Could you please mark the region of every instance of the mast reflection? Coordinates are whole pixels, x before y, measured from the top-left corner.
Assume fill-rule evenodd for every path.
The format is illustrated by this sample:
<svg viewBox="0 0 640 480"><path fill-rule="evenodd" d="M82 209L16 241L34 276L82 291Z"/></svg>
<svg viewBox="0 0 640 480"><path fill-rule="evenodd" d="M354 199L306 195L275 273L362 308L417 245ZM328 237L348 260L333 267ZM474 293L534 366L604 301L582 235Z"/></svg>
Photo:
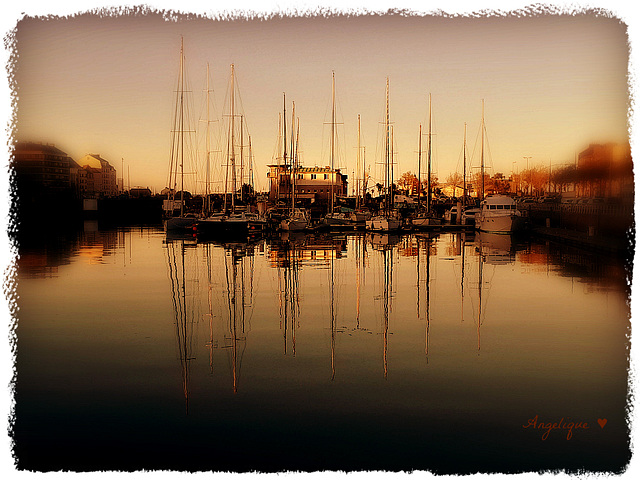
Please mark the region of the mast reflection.
<svg viewBox="0 0 640 480"><path fill-rule="evenodd" d="M393 297L393 249L399 242L401 238L397 235L373 233L369 238L373 249L381 252L383 263L382 296L378 298L382 299L382 311L383 315L382 322L383 350L383 370L384 378L387 379L388 373L388 351L389 329L389 320L391 308L391 301Z"/></svg>
<svg viewBox="0 0 640 480"><path fill-rule="evenodd" d="M193 302L194 298L193 282L187 282L187 275L192 269L185 264L193 254L193 248L195 244L185 239L167 239L166 246L168 272L171 283L172 291L171 297L175 324L176 341L181 369L182 383L182 389L185 401L185 413L188 414L189 403L190 364L195 358L193 351L193 343L196 308Z"/></svg>

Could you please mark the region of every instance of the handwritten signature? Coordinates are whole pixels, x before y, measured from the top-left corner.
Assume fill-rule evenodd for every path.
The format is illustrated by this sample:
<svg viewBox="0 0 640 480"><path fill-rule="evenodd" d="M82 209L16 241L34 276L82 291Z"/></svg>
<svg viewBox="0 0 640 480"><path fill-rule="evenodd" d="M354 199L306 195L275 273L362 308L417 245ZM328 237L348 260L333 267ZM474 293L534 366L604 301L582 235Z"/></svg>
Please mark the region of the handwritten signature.
<svg viewBox="0 0 640 480"><path fill-rule="evenodd" d="M587 422L582 422L565 421L564 416L557 422L544 422L539 420L539 416L538 415L528 420L527 424L523 425L523 428L531 428L543 431L542 438L543 441L547 439L553 430L567 430L566 439L569 440L573 437L573 432L581 429L586 431L590 428ZM602 428L604 425L600 418L598 422ZM605 418L604 422L606 422Z"/></svg>

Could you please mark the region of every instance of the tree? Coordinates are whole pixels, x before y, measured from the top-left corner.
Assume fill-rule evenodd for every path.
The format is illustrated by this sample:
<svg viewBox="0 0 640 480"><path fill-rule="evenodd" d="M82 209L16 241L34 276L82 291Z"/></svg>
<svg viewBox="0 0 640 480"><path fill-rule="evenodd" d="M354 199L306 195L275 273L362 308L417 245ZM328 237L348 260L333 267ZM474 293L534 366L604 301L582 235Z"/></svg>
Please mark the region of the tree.
<svg viewBox="0 0 640 480"><path fill-rule="evenodd" d="M458 193L462 194L464 186L463 183L463 179L461 174L457 172L449 174L445 182L446 185L452 187L453 196L458 196ZM459 188L460 192L456 192Z"/></svg>
<svg viewBox="0 0 640 480"><path fill-rule="evenodd" d="M409 195L414 194L418 189L418 180L416 176L411 172L405 172L397 182L398 189L405 191Z"/></svg>

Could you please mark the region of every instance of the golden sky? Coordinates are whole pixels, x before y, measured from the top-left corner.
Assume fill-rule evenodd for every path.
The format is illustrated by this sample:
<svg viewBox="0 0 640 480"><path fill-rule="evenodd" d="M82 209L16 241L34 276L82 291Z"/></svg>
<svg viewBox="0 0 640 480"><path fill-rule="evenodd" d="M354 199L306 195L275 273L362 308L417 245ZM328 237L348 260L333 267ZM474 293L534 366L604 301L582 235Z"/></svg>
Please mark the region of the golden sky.
<svg viewBox="0 0 640 480"><path fill-rule="evenodd" d="M526 163L558 166L573 162L575 155L591 142L627 140L629 36L624 21L611 15L582 12L573 15L549 13L505 16L380 15L326 16L218 20L184 16L170 21L159 13L115 14L107 16L100 12L63 18L28 16L17 22L15 79L18 90L16 139L53 143L76 160L88 153L97 153L110 162L131 186L148 186L157 191L167 184L173 109L181 36L184 40L187 74L191 87L192 125L203 128L207 62L210 66L215 116L222 115L231 64L234 64L246 122L252 139L257 189L266 189L266 165L273 162L278 133L278 118L286 92L288 122L293 101L300 121L300 150L303 165L330 165L328 152L332 70L336 79L338 146L337 164L351 177L356 166L357 116L361 115L361 140L374 180L379 177L375 162L381 162L381 123L384 118L386 77L390 83L390 108L396 146L396 174L417 169L418 125L427 133L428 95L432 96L433 169L442 181L452 172L461 172L464 126L467 122L468 161L480 165L478 139L483 99L488 140L486 161L492 172L508 174L526 168ZM191 168L191 178L203 178L202 159Z"/></svg>

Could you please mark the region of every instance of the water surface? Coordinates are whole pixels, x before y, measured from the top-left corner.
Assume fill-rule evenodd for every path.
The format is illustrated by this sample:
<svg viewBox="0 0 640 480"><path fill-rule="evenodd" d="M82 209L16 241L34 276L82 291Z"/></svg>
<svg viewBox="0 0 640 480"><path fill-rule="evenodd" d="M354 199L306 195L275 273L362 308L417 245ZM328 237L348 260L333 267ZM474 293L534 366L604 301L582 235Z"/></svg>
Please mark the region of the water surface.
<svg viewBox="0 0 640 480"><path fill-rule="evenodd" d="M441 473L540 471L550 469L621 471L629 460L629 432L626 422L629 310L625 270L619 261L561 245L480 234L367 235L359 233L281 236L251 242L203 243L191 238L169 238L159 229L141 228L100 231L88 223L84 232L51 241L34 239L21 245L18 272L17 382L14 438L18 468L33 470L122 470L155 469L248 471L319 470L429 470Z"/></svg>

